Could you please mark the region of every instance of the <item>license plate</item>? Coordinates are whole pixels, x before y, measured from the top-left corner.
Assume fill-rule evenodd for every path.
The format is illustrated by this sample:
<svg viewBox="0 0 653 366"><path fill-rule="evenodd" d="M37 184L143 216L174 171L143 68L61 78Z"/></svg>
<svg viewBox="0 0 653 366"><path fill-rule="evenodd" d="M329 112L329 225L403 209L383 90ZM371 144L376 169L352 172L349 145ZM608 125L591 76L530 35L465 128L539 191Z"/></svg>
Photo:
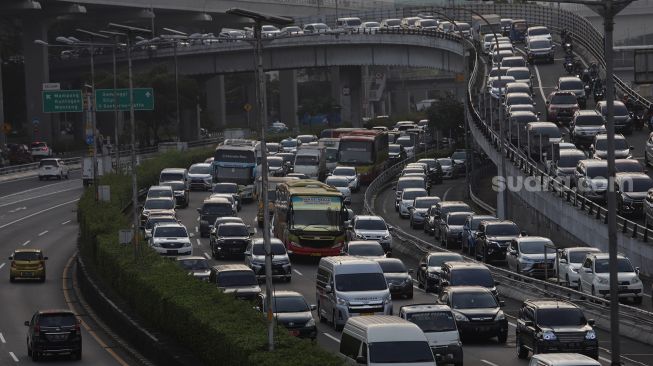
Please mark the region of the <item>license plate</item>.
<svg viewBox="0 0 653 366"><path fill-rule="evenodd" d="M310 256L314 256L318 257L322 255L319 253L311 253Z"/></svg>
<svg viewBox="0 0 653 366"><path fill-rule="evenodd" d="M168 249L167 254L176 254L174 255L178 254L178 251L176 250L169 250Z"/></svg>
<svg viewBox="0 0 653 366"><path fill-rule="evenodd" d="M31 277L35 274L32 272L22 272L21 275L25 277Z"/></svg>
<svg viewBox="0 0 653 366"><path fill-rule="evenodd" d="M290 330L289 333L292 336L299 336L300 332L297 330Z"/></svg>
<svg viewBox="0 0 653 366"><path fill-rule="evenodd" d="M489 329L489 327L476 327L475 330L478 333L487 332Z"/></svg>
<svg viewBox="0 0 653 366"><path fill-rule="evenodd" d="M365 313L360 313L361 316L372 316L375 314L372 312L363 312Z"/></svg>
<svg viewBox="0 0 653 366"><path fill-rule="evenodd" d="M52 336L53 340L58 341L62 341L66 339L66 335L64 334L59 334Z"/></svg>
<svg viewBox="0 0 653 366"><path fill-rule="evenodd" d="M619 286L618 289L621 290L626 290L629 288L626 286Z"/></svg>

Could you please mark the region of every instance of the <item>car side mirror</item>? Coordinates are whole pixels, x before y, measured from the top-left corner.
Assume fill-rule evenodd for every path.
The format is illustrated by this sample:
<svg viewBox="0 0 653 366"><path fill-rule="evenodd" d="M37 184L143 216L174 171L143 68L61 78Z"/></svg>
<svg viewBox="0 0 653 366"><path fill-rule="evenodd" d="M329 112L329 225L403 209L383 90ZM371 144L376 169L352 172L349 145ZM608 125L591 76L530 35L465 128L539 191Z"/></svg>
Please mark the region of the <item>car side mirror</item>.
<svg viewBox="0 0 653 366"><path fill-rule="evenodd" d="M29 326L30 325L30 321L24 321L24 326Z"/></svg>
<svg viewBox="0 0 653 366"><path fill-rule="evenodd" d="M499 306L501 307L505 307L506 305L505 301L501 300L499 302Z"/></svg>
<svg viewBox="0 0 653 366"><path fill-rule="evenodd" d="M190 238L194 238L195 237L195 233L190 233L189 236Z"/></svg>
<svg viewBox="0 0 653 366"><path fill-rule="evenodd" d="M424 262L423 264L420 264L420 268L427 268L427 266Z"/></svg>
<svg viewBox="0 0 653 366"><path fill-rule="evenodd" d="M393 187L392 190L395 191L396 191L396 187Z"/></svg>
<svg viewBox="0 0 653 366"><path fill-rule="evenodd" d="M546 105L549 105L550 103L549 99L548 101L547 99L545 102ZM538 112L538 116L540 113L541 112Z"/></svg>
<svg viewBox="0 0 653 366"><path fill-rule="evenodd" d="M523 236L527 236L528 235L526 231L521 231L520 235Z"/></svg>
<svg viewBox="0 0 653 366"><path fill-rule="evenodd" d="M256 234L256 228L254 228L248 225L247 227L248 231L248 233L251 237L252 236Z"/></svg>
<svg viewBox="0 0 653 366"><path fill-rule="evenodd" d="M635 272L638 276L640 273L640 269L639 267L635 267Z"/></svg>
<svg viewBox="0 0 653 366"><path fill-rule="evenodd" d="M13 260L13 256L9 256L8 259L9 260Z"/></svg>
<svg viewBox="0 0 653 366"><path fill-rule="evenodd" d="M409 269L408 272L410 274L414 274L415 272L415 270L413 269Z"/></svg>
<svg viewBox="0 0 653 366"><path fill-rule="evenodd" d="M440 286L442 287L446 287L449 286L449 282L447 280L443 280L440 282Z"/></svg>
<svg viewBox="0 0 653 366"><path fill-rule="evenodd" d="M359 364L366 364L367 362L367 360L365 356L357 356L356 358L356 362Z"/></svg>
<svg viewBox="0 0 653 366"><path fill-rule="evenodd" d="M494 285L497 286L501 285L502 284L498 281L494 281Z"/></svg>
<svg viewBox="0 0 653 366"><path fill-rule="evenodd" d="M328 294L332 293L333 291L332 287L330 286L332 285L326 285L325 288L325 292Z"/></svg>
<svg viewBox="0 0 653 366"><path fill-rule="evenodd" d="M595 320L593 319L588 319L587 322L588 325L593 326L595 325Z"/></svg>
<svg viewBox="0 0 653 366"><path fill-rule="evenodd" d="M317 310L317 306L315 304L311 304L310 306L310 310L313 311Z"/></svg>

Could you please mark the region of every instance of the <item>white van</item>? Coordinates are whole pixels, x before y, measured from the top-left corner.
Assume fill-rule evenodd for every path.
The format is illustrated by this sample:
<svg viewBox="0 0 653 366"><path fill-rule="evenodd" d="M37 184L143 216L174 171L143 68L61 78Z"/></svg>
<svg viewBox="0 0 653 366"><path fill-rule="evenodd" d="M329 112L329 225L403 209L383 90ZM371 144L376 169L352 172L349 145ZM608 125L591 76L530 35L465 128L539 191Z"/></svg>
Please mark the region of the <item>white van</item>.
<svg viewBox="0 0 653 366"><path fill-rule="evenodd" d="M537 354L532 357L529 363L529 366L599 366L601 365L597 360L581 354L571 353L551 353L547 354Z"/></svg>
<svg viewBox="0 0 653 366"><path fill-rule="evenodd" d="M432 366L437 364L425 335L418 326L401 318L392 316L370 316L352 318L347 321L340 339L340 355L359 364L376 365L398 364L403 365L428 365Z"/></svg>
<svg viewBox="0 0 653 366"><path fill-rule="evenodd" d="M188 170L184 168L166 168L161 171L159 181L159 186L161 183L175 181L181 181L185 183L188 188L188 184L189 186Z"/></svg>
<svg viewBox="0 0 653 366"><path fill-rule="evenodd" d="M414 304L410 305L401 306L399 312L399 317L417 325L424 333L434 354L436 361L441 364L463 365L463 353L462 344L453 312L449 306L445 305L423 304Z"/></svg>
<svg viewBox="0 0 653 366"><path fill-rule="evenodd" d="M392 315L392 299L383 272L379 264L372 260L355 257L337 256L320 258L316 280L316 301L320 320L327 320L331 322L336 330L341 329L349 318L365 315Z"/></svg>
<svg viewBox="0 0 653 366"><path fill-rule="evenodd" d="M339 18L336 20L335 29L350 30L356 29L361 27L362 23L361 19L357 17L342 17L344 18Z"/></svg>
<svg viewBox="0 0 653 366"><path fill-rule="evenodd" d="M323 181L326 175L326 157L323 149L318 146L306 146L302 145L298 150L295 157L293 172L296 173L302 173L308 176L309 178Z"/></svg>

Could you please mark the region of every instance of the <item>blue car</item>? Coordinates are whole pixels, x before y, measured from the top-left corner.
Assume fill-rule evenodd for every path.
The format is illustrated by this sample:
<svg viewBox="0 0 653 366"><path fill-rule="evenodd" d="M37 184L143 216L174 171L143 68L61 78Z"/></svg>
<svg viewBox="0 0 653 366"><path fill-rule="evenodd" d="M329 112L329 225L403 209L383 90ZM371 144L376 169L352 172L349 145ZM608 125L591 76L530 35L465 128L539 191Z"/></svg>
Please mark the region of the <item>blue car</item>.
<svg viewBox="0 0 653 366"><path fill-rule="evenodd" d="M495 221L499 220L495 217L490 215L483 215L473 214L468 216L463 226L462 238L461 245L461 251L464 253L468 253L470 254L475 253L476 237L476 232L479 225L482 221Z"/></svg>
<svg viewBox="0 0 653 366"><path fill-rule="evenodd" d="M510 41L513 43L525 42L525 38L528 27L528 23L523 18L518 20L514 20L511 26L509 34Z"/></svg>

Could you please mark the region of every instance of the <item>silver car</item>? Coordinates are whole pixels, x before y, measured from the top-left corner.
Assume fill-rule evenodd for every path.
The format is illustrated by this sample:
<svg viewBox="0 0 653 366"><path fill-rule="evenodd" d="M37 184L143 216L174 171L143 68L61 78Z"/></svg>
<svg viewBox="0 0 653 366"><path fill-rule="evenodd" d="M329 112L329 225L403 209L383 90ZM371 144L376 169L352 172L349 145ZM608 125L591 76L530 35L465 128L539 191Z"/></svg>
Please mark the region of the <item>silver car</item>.
<svg viewBox="0 0 653 366"><path fill-rule="evenodd" d="M428 212L431 207L442 200L438 196L428 196L426 197L420 197L416 198L411 211L410 216L410 227L414 229L415 228L423 227L428 215Z"/></svg>
<svg viewBox="0 0 653 366"><path fill-rule="evenodd" d="M351 204L352 196L351 190L349 187L349 181L347 177L339 176L330 176L326 178L325 183L332 186L342 193L343 197L343 202L346 204Z"/></svg>
<svg viewBox="0 0 653 366"><path fill-rule="evenodd" d="M379 216L357 215L352 221L349 227L347 234L349 241L356 240L373 240L380 243L386 253L390 252L393 238L384 219Z"/></svg>
<svg viewBox="0 0 653 366"><path fill-rule="evenodd" d="M423 188L408 188L403 190L401 198L399 204L399 216L402 218L407 218L410 216L410 212L416 198L428 196L428 192Z"/></svg>

